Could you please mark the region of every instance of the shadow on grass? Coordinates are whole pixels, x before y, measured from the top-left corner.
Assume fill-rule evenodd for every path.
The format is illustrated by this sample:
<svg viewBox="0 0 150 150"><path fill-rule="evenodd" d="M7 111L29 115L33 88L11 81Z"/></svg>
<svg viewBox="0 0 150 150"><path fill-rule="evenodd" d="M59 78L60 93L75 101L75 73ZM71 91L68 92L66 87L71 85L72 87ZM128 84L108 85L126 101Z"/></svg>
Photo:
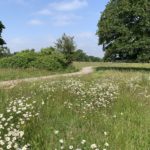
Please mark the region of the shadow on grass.
<svg viewBox="0 0 150 150"><path fill-rule="evenodd" d="M150 72L150 68L138 67L105 67L101 66L103 67L96 67L96 71L110 70L123 71L139 71Z"/></svg>

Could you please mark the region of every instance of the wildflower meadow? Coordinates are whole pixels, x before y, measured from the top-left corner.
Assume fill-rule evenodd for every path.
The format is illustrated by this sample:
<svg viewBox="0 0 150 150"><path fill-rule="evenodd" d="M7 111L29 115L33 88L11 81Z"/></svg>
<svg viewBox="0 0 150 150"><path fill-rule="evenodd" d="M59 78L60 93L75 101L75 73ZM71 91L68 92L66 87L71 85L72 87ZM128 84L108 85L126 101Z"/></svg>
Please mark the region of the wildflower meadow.
<svg viewBox="0 0 150 150"><path fill-rule="evenodd" d="M111 70L107 71L98 71L88 75L76 77L63 77L51 80L40 81L29 83L21 83L10 89L1 88L0 92L0 150L8 150L6 149L15 150L149 150L150 148L150 100L150 77L148 72L116 71Z"/></svg>

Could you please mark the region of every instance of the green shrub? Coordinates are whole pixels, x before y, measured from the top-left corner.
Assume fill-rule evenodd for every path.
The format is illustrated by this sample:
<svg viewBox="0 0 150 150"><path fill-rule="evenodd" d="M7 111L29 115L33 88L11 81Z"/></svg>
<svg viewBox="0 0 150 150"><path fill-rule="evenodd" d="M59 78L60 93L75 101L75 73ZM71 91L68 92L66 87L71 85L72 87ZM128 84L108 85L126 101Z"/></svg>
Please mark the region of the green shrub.
<svg viewBox="0 0 150 150"><path fill-rule="evenodd" d="M147 53L143 53L140 55L138 55L137 61L140 62L145 62L150 63L150 53L148 51Z"/></svg>
<svg viewBox="0 0 150 150"><path fill-rule="evenodd" d="M37 60L32 63L32 66L36 68L50 70L60 70L65 68L65 61L61 60L58 59L60 58L56 58L53 56L39 56Z"/></svg>
<svg viewBox="0 0 150 150"><path fill-rule="evenodd" d="M15 54L15 55L9 57L1 58L0 61L0 67L3 68L30 68L32 67L41 69L52 70L61 70L66 68L66 60L63 54L55 50L50 53L46 53L42 51L38 53L33 50L27 50L20 52Z"/></svg>
<svg viewBox="0 0 150 150"><path fill-rule="evenodd" d="M0 62L0 67L5 67L10 68L8 67L15 68L27 68L31 67L31 64L34 60L35 62L37 58L37 54L33 51L27 51L29 52L25 51L22 51L24 52L17 53L17 54L10 57L6 57L1 59Z"/></svg>

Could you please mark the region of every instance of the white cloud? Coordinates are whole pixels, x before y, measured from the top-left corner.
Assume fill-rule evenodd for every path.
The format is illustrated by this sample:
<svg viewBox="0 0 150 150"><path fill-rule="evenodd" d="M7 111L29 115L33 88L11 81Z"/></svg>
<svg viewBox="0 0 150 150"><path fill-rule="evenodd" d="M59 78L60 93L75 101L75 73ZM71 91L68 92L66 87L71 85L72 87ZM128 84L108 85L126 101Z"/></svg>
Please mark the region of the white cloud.
<svg viewBox="0 0 150 150"><path fill-rule="evenodd" d="M92 32L81 32L75 35L77 36L75 37L83 39L86 38L90 39L91 38L95 37L95 34Z"/></svg>
<svg viewBox="0 0 150 150"><path fill-rule="evenodd" d="M86 6L88 5L87 0L72 0L70 1L57 2L51 3L48 5L55 10L60 11L70 11L85 7Z"/></svg>
<svg viewBox="0 0 150 150"><path fill-rule="evenodd" d="M43 25L45 23L40 20L36 19L33 19L29 21L28 24L31 25L38 26L39 25Z"/></svg>
<svg viewBox="0 0 150 150"><path fill-rule="evenodd" d="M39 11L35 14L46 15L47 16L52 15L52 12L48 9L43 9Z"/></svg>
<svg viewBox="0 0 150 150"><path fill-rule="evenodd" d="M38 37L33 38L29 37L15 37L12 39L7 39L7 46L10 48L11 52L22 51L20 50L30 49L34 48L35 49L38 51L39 50L42 48L50 46L53 46L54 40L55 42L55 37L54 37L51 35L46 35L46 36L41 38L40 36Z"/></svg>
<svg viewBox="0 0 150 150"><path fill-rule="evenodd" d="M30 3L36 1L34 0L5 0L6 2L15 3L19 5L29 5Z"/></svg>
<svg viewBox="0 0 150 150"><path fill-rule="evenodd" d="M54 21L53 25L56 26L66 26L71 24L77 21L74 20L78 20L82 18L79 16L78 16L71 14L62 14L64 15L59 15L53 16L53 21L54 19L53 23Z"/></svg>
<svg viewBox="0 0 150 150"><path fill-rule="evenodd" d="M50 16L52 17L48 20L53 22L51 24L58 27L62 27L67 26L71 24L78 23L79 21L82 17L73 13L69 13L65 11L72 11L77 9L82 8L88 5L88 4L87 0L61 0L63 1L52 2L44 8L40 10L33 14L35 15ZM32 22L31 20L29 24L35 25L39 25L42 24L38 21L34 20Z"/></svg>

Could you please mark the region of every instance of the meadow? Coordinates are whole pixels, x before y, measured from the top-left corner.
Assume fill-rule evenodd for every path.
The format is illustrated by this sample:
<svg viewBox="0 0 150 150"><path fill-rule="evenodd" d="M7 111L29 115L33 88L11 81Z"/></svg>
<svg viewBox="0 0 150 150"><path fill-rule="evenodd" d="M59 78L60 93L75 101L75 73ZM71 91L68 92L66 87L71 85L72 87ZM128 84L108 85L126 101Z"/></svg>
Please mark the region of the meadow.
<svg viewBox="0 0 150 150"><path fill-rule="evenodd" d="M5 68L7 69L3 68L0 68L0 81L8 80L17 79L23 78L36 77L41 76L54 74L51 72L46 70L32 69L31 68L27 69L13 69Z"/></svg>
<svg viewBox="0 0 150 150"><path fill-rule="evenodd" d="M74 68L70 68L65 70L65 69L63 70L51 71L43 69L29 68L24 69L18 68L19 69L11 68L0 68L0 81L14 80L17 79L29 78L36 77L47 76L57 74L61 74L70 72L74 72L78 70Z"/></svg>
<svg viewBox="0 0 150 150"><path fill-rule="evenodd" d="M0 81L11 80L27 78L35 77L46 76L56 74L61 74L65 73L74 72L81 70L84 67L91 66L95 68L96 68L97 71L110 70L121 70L123 69L129 71L129 70L134 71L132 70L139 71L150 71L150 64L148 63L143 63L145 64L139 63L118 63L94 62L73 62L73 67L71 67L65 70L63 69L64 70L51 71L42 69L30 68L22 69L24 68L17 68L19 69L11 68L0 68Z"/></svg>
<svg viewBox="0 0 150 150"><path fill-rule="evenodd" d="M9 149L14 150L62 150L60 149L69 150L138 150L150 150L150 76L150 72L143 70L129 70L99 69L104 65L109 66L109 65L104 63L100 64L89 64L92 66L99 66L94 73L87 75L76 77L69 77L57 78L57 80L49 80L30 83L21 83L11 89L0 89L0 149L3 150ZM132 67L143 67L143 64L132 64ZM115 67L125 66L131 68L131 65L119 64ZM81 68L81 63L76 63L77 68ZM82 67L89 66L87 63L82 63ZM149 66L145 64L144 68ZM114 67L111 62L110 66Z"/></svg>

